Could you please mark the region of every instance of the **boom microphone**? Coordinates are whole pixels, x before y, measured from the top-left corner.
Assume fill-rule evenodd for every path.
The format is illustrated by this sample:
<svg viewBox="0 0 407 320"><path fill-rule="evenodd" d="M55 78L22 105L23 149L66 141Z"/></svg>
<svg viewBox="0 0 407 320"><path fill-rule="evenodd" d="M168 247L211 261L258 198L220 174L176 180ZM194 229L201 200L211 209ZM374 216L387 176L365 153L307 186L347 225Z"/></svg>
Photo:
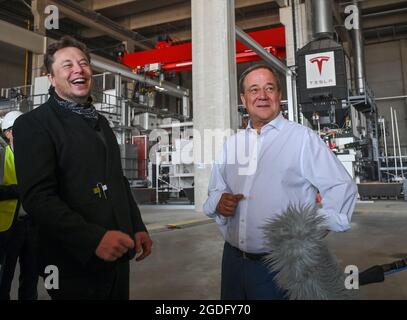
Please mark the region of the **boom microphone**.
<svg viewBox="0 0 407 320"><path fill-rule="evenodd" d="M378 265L373 266L364 271L359 274L359 284L364 285L373 283L382 282L385 280L385 276L398 272L405 270L407 270L407 259L401 259L403 260L398 260L388 264Z"/></svg>
<svg viewBox="0 0 407 320"><path fill-rule="evenodd" d="M327 225L324 217L318 214L315 207L309 205L300 207L291 206L282 214L274 219L268 219L266 224L262 227L267 245L272 248L272 252L264 258L268 267L272 272L277 272L276 279L277 285L287 292L288 298L294 300L329 300L333 299L340 300L357 298L354 292L345 288L345 275L341 269L335 257L328 249L324 239L327 234Z"/></svg>

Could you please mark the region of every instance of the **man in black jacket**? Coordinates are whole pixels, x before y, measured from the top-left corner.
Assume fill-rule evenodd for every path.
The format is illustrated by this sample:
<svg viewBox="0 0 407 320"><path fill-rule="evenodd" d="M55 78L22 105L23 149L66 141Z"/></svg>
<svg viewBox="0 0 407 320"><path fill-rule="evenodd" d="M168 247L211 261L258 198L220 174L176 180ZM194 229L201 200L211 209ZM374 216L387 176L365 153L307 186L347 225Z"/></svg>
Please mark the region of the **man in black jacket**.
<svg viewBox="0 0 407 320"><path fill-rule="evenodd" d="M107 120L97 112L91 102L92 72L90 66L90 57L85 46L67 35L48 47L44 60L51 86L49 100L38 108L20 117L16 122L14 128L16 170L24 207L33 217L39 228L39 264L48 292L53 299L129 299L129 261L138 253L137 261L144 259L151 253L152 242L146 230L137 205L133 199L127 179L123 176L119 146ZM52 277L52 281L47 281L47 276Z"/></svg>

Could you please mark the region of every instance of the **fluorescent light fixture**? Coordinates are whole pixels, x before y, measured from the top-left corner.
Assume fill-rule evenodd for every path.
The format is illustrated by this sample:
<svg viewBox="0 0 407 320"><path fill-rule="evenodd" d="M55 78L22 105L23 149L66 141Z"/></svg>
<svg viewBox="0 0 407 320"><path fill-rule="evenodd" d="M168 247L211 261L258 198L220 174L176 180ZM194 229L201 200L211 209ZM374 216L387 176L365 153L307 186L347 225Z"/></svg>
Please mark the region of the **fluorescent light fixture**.
<svg viewBox="0 0 407 320"><path fill-rule="evenodd" d="M165 88L155 85L155 88L156 90L161 92L166 91Z"/></svg>

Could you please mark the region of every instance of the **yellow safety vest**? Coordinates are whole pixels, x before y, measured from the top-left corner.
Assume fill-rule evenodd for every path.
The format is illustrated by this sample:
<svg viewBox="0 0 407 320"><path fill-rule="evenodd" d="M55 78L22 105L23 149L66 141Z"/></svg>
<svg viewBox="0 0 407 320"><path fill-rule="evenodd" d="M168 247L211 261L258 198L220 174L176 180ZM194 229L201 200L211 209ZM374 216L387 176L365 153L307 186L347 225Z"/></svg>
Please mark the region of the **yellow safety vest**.
<svg viewBox="0 0 407 320"><path fill-rule="evenodd" d="M12 200L8 200L0 201L0 232L6 231L11 227L17 207L18 199L14 199ZM0 177L0 181L2 178L2 185L17 185L17 179L15 170L14 157L13 151L11 150L10 146L7 146L5 152L3 177Z"/></svg>

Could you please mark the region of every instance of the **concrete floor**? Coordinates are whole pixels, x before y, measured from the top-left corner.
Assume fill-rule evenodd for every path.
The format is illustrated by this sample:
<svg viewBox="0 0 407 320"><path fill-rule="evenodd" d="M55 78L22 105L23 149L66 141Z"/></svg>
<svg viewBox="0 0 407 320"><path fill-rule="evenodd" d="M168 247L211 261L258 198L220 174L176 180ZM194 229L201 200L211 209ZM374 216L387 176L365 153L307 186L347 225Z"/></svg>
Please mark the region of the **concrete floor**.
<svg viewBox="0 0 407 320"><path fill-rule="evenodd" d="M216 225L202 214L196 213L191 209L181 209L175 207L171 209L152 206L141 206L141 213L154 241L153 254L143 262L131 262L131 299L175 299L219 299L220 291L220 267L223 242ZM378 201L374 203L358 203L353 219L351 230L345 233L330 233L327 238L328 245L337 257L343 269L348 265L357 265L360 271L377 264L391 263L395 260L407 257L407 202L401 201ZM359 294L361 299L407 299L407 271L388 276L384 282L360 287ZM48 299L41 280L39 284L39 299ZM15 299L17 285L15 280L11 296Z"/></svg>
<svg viewBox="0 0 407 320"><path fill-rule="evenodd" d="M407 202L403 201L378 201L372 204L358 204L352 220L352 229L348 232L331 234L328 238L328 244L337 257L342 266L351 265L356 265L362 271L374 265L390 263L407 257ZM407 299L407 270L387 276L385 281L381 283L371 284L360 287L360 297L363 299Z"/></svg>

